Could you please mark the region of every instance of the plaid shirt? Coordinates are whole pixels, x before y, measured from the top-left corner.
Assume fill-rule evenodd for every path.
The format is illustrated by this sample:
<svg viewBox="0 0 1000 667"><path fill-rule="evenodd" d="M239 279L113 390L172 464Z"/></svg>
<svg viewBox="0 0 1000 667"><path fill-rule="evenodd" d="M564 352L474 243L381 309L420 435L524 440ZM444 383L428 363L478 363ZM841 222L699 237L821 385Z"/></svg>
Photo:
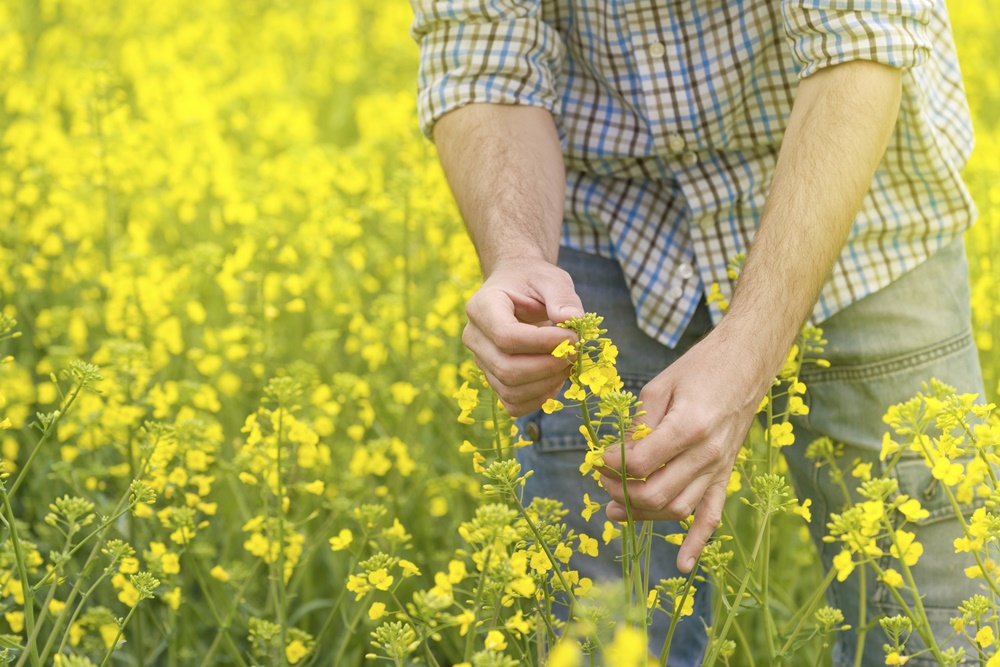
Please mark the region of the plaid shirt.
<svg viewBox="0 0 1000 667"><path fill-rule="evenodd" d="M944 0L412 0L415 12L412 34L420 45L419 110L422 131L430 138L435 120L451 110L473 102L532 105L551 110L559 130L568 175L562 245L620 261L643 331L673 347L710 284L717 282L727 299L733 292L726 265L734 254L747 251L762 211L799 80L822 68L860 58L904 69L902 103L897 125L846 243L812 313L816 323L887 284L960 235L973 222L976 210L959 175L973 145L972 130ZM712 316L717 322L721 314L713 303Z"/></svg>

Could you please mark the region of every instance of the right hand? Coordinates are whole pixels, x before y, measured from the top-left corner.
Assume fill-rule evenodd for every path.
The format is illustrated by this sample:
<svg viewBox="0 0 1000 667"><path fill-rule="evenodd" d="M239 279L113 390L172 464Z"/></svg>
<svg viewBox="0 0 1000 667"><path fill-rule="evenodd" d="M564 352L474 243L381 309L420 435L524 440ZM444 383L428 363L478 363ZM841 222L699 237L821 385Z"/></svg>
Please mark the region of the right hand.
<svg viewBox="0 0 1000 667"><path fill-rule="evenodd" d="M547 399L556 397L568 376L571 366L568 360L552 356L551 352L564 340L575 341L575 333L550 325L584 314L570 275L542 258L506 260L495 265L488 278L468 302L466 309L469 320L463 334L463 342L473 353L475 362L483 372L509 414L518 417L538 409Z"/></svg>

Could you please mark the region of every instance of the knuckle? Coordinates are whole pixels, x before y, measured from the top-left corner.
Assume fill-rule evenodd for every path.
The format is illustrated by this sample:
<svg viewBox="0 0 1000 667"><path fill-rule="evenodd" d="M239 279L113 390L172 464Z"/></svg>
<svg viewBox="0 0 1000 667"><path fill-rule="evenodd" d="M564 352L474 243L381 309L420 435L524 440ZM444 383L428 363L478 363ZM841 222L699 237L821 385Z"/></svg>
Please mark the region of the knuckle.
<svg viewBox="0 0 1000 667"><path fill-rule="evenodd" d="M509 360L501 359L494 363L494 365L492 370L495 377L501 382L506 385L513 385L515 378L515 373Z"/></svg>
<svg viewBox="0 0 1000 667"><path fill-rule="evenodd" d="M648 484L643 484L636 488L635 492L639 497L639 506L643 509L655 511L661 510L668 505L668 500L660 490Z"/></svg>
<svg viewBox="0 0 1000 667"><path fill-rule="evenodd" d="M712 440L703 443L699 447L699 457L707 464L713 463L718 461L723 457L724 451L721 443L717 441Z"/></svg>
<svg viewBox="0 0 1000 667"><path fill-rule="evenodd" d="M496 346L501 352L509 354L513 352L516 343L512 334L505 331L494 332L493 341Z"/></svg>
<svg viewBox="0 0 1000 667"><path fill-rule="evenodd" d="M628 473L634 477L641 479L645 479L656 470L655 462L649 456L642 453L636 452L633 456L633 460L628 467Z"/></svg>
<svg viewBox="0 0 1000 667"><path fill-rule="evenodd" d="M476 316L479 309L479 303L481 299L480 292L477 292L471 296L465 305L465 312L470 321L475 319Z"/></svg>
<svg viewBox="0 0 1000 667"><path fill-rule="evenodd" d="M685 501L677 499L674 500L666 504L666 510L674 517L679 520L684 519L691 515L693 509L689 503Z"/></svg>
<svg viewBox="0 0 1000 667"><path fill-rule="evenodd" d="M715 508L712 508L707 510L702 510L704 516L703 520L713 531L721 525L722 518L721 511Z"/></svg>
<svg viewBox="0 0 1000 667"><path fill-rule="evenodd" d="M701 441L706 439L710 434L712 430L712 422L703 415L695 414L686 419L685 432L689 439L693 441Z"/></svg>

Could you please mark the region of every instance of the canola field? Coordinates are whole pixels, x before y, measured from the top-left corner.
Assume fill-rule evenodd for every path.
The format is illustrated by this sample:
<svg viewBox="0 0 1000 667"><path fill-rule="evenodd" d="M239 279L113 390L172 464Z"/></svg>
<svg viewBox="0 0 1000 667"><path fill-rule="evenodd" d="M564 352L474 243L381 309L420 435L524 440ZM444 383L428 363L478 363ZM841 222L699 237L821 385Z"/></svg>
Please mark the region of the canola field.
<svg viewBox="0 0 1000 667"><path fill-rule="evenodd" d="M777 442L785 432L779 415L747 445L747 457L768 461L766 473L733 481L728 538L715 543L696 580L647 582L641 577L645 527L611 524L596 510L602 540L566 533L552 504L520 505L512 448L524 444L484 387L460 341L465 303L480 281L478 264L430 145L417 130L415 107L417 50L409 35L410 5L372 0L14 0L0 3L0 452L0 664L72 667L107 665L531 665L646 665L645 614L666 613L674 623L689 622L691 587L714 582L717 614L708 664L829 664L828 645L844 621L814 593L834 576L880 565L869 546L842 537L846 557L828 577L820 570L804 524L808 510L784 495ZM1000 62L993 0L949 3L977 132L977 149L965 175L982 213L968 237L976 334L989 396L1000 394ZM940 388L890 418L896 447L922 453L951 500L1000 496L987 471L1000 443L998 419ZM886 649L886 664L901 664L918 651L947 664L998 664L1000 525L989 504L968 522L963 556L975 557L984 595L959 610L950 648L934 646L919 611L889 622L899 641ZM852 519L893 552L894 566L879 575L902 591L920 554L888 517L918 517L922 509L877 490ZM635 406L587 378L616 376L593 320L577 323L580 396L597 419L630 420ZM631 591L615 602L573 568L600 548L625 553ZM955 463L943 448L949 426L963 425L972 462ZM564 628L553 609L568 602L582 621ZM788 395L800 392L792 359L781 377ZM764 555L756 560L755 535L766 535ZM762 560L773 588L761 587Z"/></svg>

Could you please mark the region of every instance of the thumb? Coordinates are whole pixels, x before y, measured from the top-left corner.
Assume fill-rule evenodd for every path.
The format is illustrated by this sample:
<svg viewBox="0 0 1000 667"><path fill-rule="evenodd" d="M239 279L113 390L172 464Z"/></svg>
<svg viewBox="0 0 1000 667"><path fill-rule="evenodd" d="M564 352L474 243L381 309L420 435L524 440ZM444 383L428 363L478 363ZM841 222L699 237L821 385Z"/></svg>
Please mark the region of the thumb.
<svg viewBox="0 0 1000 667"><path fill-rule="evenodd" d="M537 290L545 305L548 318L552 323L559 323L584 314L582 303L575 290L572 279L569 274L559 268L539 280L534 281L533 287Z"/></svg>

